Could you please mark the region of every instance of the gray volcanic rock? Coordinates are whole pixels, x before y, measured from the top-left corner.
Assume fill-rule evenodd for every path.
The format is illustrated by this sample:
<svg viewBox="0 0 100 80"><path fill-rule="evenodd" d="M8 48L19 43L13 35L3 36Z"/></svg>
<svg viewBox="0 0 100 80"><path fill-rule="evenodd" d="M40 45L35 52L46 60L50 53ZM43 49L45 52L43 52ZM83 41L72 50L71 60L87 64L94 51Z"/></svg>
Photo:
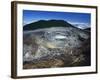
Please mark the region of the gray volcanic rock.
<svg viewBox="0 0 100 80"><path fill-rule="evenodd" d="M89 55L90 57L90 35L89 33L77 28L73 27L52 27L50 28L46 28L40 29L29 31L25 31L23 34L24 45L23 48L23 55L24 69L35 68L41 68L54 67L58 67L65 66L63 67L72 66L82 66L91 65L88 63L90 62L86 61L88 57ZM86 46L86 50L85 48ZM54 59L54 63L53 61ZM56 64L58 65L55 65Z"/></svg>

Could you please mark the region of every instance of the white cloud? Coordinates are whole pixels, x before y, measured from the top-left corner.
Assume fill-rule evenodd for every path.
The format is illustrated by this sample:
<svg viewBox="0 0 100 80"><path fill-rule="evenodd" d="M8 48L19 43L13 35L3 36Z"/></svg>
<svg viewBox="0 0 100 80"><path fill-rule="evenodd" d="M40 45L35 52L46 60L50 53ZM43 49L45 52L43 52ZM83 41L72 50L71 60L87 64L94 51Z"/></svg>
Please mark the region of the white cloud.
<svg viewBox="0 0 100 80"><path fill-rule="evenodd" d="M68 22L70 23L76 27L82 29L90 28L91 27L90 24L86 23L82 23L74 22Z"/></svg>

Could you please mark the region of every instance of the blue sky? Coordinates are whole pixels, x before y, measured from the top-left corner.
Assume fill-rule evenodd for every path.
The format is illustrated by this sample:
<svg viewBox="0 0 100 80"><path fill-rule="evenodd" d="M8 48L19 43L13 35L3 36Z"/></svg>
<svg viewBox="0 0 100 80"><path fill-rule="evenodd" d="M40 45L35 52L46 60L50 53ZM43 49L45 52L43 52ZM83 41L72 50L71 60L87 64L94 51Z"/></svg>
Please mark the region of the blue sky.
<svg viewBox="0 0 100 80"><path fill-rule="evenodd" d="M91 14L87 13L81 13L67 12L58 12L46 11L42 11L28 10L23 10L23 24L25 25L26 24L30 24L28 23L34 22L40 20L47 20L54 19L59 20L63 20L73 23L85 23L89 25L90 25L91 20L90 22L91 18Z"/></svg>

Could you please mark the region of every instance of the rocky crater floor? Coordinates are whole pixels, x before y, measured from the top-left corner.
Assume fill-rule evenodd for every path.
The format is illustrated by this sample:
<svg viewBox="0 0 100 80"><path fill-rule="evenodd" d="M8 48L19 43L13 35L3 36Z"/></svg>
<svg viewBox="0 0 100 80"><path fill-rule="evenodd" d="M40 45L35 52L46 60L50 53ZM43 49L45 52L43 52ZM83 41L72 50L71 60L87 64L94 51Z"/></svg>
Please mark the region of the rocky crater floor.
<svg viewBox="0 0 100 80"><path fill-rule="evenodd" d="M87 32L83 30L73 27L55 27L55 26L53 27L40 29L25 31L23 33L23 69L27 69L44 68L61 67L67 67L84 66L89 66L91 65L90 62L91 50L90 45L91 47L90 38L90 32Z"/></svg>

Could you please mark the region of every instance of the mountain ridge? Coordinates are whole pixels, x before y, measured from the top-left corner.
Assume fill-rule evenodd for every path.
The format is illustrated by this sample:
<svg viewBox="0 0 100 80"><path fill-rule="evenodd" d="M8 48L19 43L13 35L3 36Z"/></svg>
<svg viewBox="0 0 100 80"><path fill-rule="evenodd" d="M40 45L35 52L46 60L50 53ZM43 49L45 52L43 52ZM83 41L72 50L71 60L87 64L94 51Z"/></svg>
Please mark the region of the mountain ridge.
<svg viewBox="0 0 100 80"><path fill-rule="evenodd" d="M26 30L24 31L29 30L34 30L40 28L44 28L57 27L62 27L60 26L66 27L70 27L68 26L74 27L74 26L66 21L62 20L57 20L51 19L53 20L41 20L34 22L33 22L29 24L24 25L23 30Z"/></svg>

